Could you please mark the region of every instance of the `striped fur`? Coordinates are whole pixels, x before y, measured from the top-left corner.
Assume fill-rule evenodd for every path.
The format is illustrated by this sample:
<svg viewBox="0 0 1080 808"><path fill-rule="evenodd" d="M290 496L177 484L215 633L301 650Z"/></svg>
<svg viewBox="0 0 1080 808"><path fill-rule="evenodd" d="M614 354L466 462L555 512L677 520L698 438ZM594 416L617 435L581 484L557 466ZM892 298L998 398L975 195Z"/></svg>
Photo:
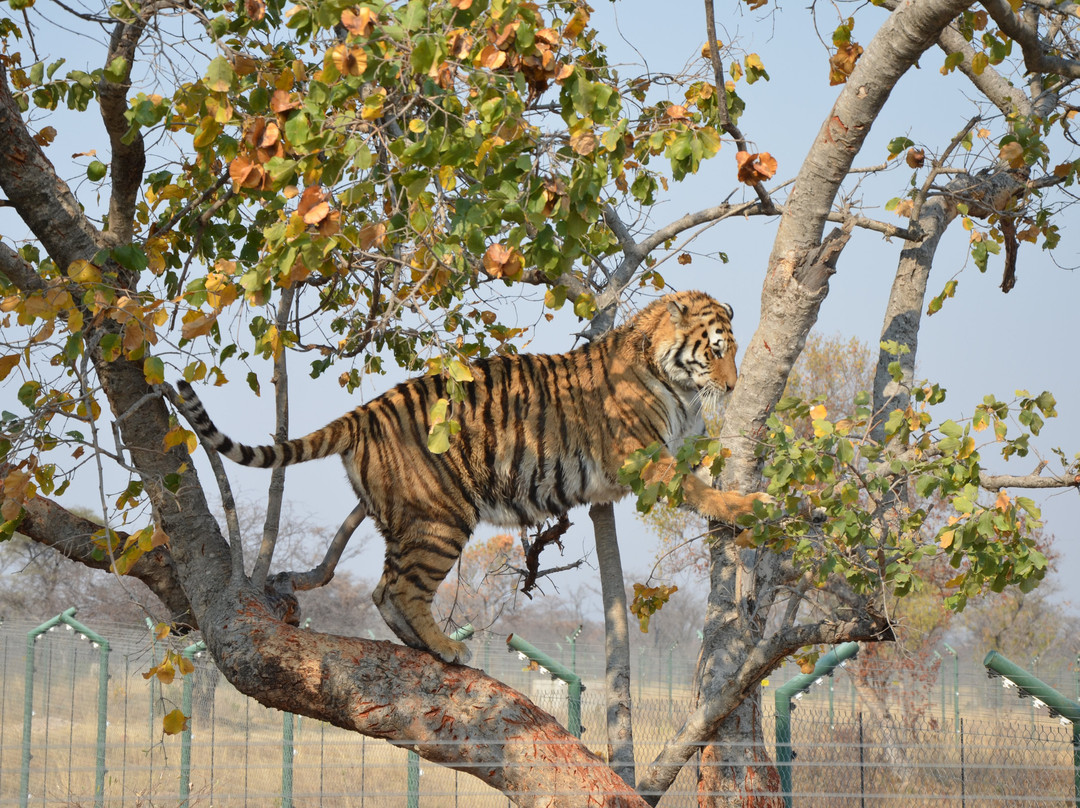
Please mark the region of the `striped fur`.
<svg viewBox="0 0 1080 808"><path fill-rule="evenodd" d="M386 540L385 569L373 597L388 624L407 645L428 649L448 662L468 659L464 644L448 639L431 615L431 600L480 520L507 526L529 526L581 504L615 501L627 492L617 481L617 472L630 453L659 441L670 447L703 430L701 402L721 398L736 384L735 343L730 326L731 308L700 292L683 292L660 299L618 328L584 347L563 354L493 357L475 362L465 401L454 405L452 415L462 426L446 453L434 455L427 448L429 409L446 394L442 377L426 376L409 380L305 437L278 444L254 447L236 443L216 429L190 386L179 384L191 424L213 447L237 463L259 467L287 465L340 454L353 487ZM694 476L684 478L685 500L704 516L728 522L749 511L761 494L747 496L718 490ZM670 480L674 462L654 463L653 479Z"/></svg>

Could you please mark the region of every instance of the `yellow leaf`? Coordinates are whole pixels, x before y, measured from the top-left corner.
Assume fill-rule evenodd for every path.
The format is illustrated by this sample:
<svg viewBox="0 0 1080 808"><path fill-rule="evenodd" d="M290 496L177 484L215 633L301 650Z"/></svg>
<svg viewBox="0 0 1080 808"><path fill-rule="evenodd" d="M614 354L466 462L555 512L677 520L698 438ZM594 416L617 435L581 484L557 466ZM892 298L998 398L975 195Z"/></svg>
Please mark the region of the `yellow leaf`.
<svg viewBox="0 0 1080 808"><path fill-rule="evenodd" d="M827 415L827 408L822 404L818 404L810 409L810 417L814 420L824 419Z"/></svg>
<svg viewBox="0 0 1080 808"><path fill-rule="evenodd" d="M75 282L80 284L99 283L102 277L99 269L89 261L82 259L77 259L70 264L68 268L68 276Z"/></svg>
<svg viewBox="0 0 1080 808"><path fill-rule="evenodd" d="M218 316L217 312L209 314L204 314L197 310L193 310L184 315L182 329L182 337L189 340L209 333Z"/></svg>
<svg viewBox="0 0 1080 808"><path fill-rule="evenodd" d="M170 626L164 622L160 622L155 625L154 629L155 639L162 641L170 634Z"/></svg>
<svg viewBox="0 0 1080 808"><path fill-rule="evenodd" d="M165 734L172 735L179 734L188 728L188 716L187 718L180 709L175 709L163 717L162 724L163 730Z"/></svg>
<svg viewBox="0 0 1080 808"><path fill-rule="evenodd" d="M954 539L955 531L950 529L951 530L944 531L939 538L939 545L941 548L946 550L950 548Z"/></svg>
<svg viewBox="0 0 1080 808"><path fill-rule="evenodd" d="M189 675L194 671L195 667L193 662L189 659L183 656L181 656L178 661L178 667L181 675Z"/></svg>
<svg viewBox="0 0 1080 808"><path fill-rule="evenodd" d="M0 381L6 378L14 367L18 365L20 358L20 354L12 354L0 358Z"/></svg>

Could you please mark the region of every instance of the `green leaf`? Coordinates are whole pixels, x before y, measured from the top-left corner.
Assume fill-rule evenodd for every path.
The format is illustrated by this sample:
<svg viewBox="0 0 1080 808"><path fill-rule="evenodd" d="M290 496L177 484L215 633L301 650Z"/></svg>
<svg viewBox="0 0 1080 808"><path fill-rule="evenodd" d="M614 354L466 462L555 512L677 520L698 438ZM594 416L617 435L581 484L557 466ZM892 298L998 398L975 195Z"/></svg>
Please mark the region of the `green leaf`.
<svg viewBox="0 0 1080 808"><path fill-rule="evenodd" d="M962 427L950 419L943 422L940 426L940 431L947 436L951 438L960 438L963 434L964 431Z"/></svg>
<svg viewBox="0 0 1080 808"><path fill-rule="evenodd" d="M125 57L116 56L105 69L103 74L106 80L112 83L121 84L127 79L129 67L129 62Z"/></svg>
<svg viewBox="0 0 1080 808"><path fill-rule="evenodd" d="M229 92L233 87L236 77L235 71L229 61L224 57L219 55L212 60L207 68L205 84L208 89L213 92Z"/></svg>
<svg viewBox="0 0 1080 808"><path fill-rule="evenodd" d="M165 382L164 369L164 364L161 358L156 356L148 356L144 361L143 371L145 379L148 384L161 384Z"/></svg>
<svg viewBox="0 0 1080 808"><path fill-rule="evenodd" d="M145 252L139 247L133 244L126 244L114 248L110 253L111 257L119 264L126 269L133 272L141 272L147 269L148 265L148 259Z"/></svg>

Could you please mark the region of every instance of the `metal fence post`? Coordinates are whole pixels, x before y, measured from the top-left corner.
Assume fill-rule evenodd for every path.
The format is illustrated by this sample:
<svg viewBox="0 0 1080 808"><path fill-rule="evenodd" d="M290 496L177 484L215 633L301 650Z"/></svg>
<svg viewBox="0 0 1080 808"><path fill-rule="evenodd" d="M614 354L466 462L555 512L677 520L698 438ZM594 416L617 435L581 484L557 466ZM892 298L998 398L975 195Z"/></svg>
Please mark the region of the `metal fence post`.
<svg viewBox="0 0 1080 808"><path fill-rule="evenodd" d="M512 649L540 666L543 671L565 682L568 688L568 713L567 730L579 739L582 733L581 720L581 694L583 689L580 677L543 652L537 649L518 635L512 634L507 637L508 650Z"/></svg>
<svg viewBox="0 0 1080 808"><path fill-rule="evenodd" d="M294 727L294 714L286 712L283 716L282 759L282 793L281 802L282 808L292 808L293 774L293 761L294 747L293 743Z"/></svg>
<svg viewBox="0 0 1080 808"><path fill-rule="evenodd" d="M418 808L419 802L419 786L420 770L419 766L420 760L418 753L410 748L407 752L407 808ZM457 641L463 641L473 636L475 630L470 623L460 627L450 634L450 639ZM489 651L490 639L485 644L485 657Z"/></svg>
<svg viewBox="0 0 1080 808"><path fill-rule="evenodd" d="M24 686L24 712L19 804L21 808L26 808L29 796L29 785L33 707L34 653L36 641L41 635L60 624L64 624L77 631L99 649L99 680L97 706L98 710L98 721L96 741L95 782L94 808L101 808L104 803L105 752L107 731L108 659L110 646L107 640L74 619L76 607L71 607L27 633L26 679Z"/></svg>
<svg viewBox="0 0 1080 808"><path fill-rule="evenodd" d="M798 698L823 677L831 674L835 668L843 664L858 652L858 642L848 642L837 646L820 657L812 673L797 675L775 690L775 721L776 755L777 765L785 808L792 808L792 782L791 763L792 759L790 714L792 708L791 701Z"/></svg>
<svg viewBox="0 0 1080 808"><path fill-rule="evenodd" d="M677 641L668 648L668 668L667 672L668 686L669 721L673 721L673 653L680 643Z"/></svg>
<svg viewBox="0 0 1080 808"><path fill-rule="evenodd" d="M185 808L189 805L190 786L191 729L193 674L183 677L182 701L181 710L188 719L188 724L181 733L180 786L180 807ZM184 649L181 653L182 657L192 660L194 655L206 648L205 642L201 640Z"/></svg>
<svg viewBox="0 0 1080 808"><path fill-rule="evenodd" d="M954 707L954 733L959 733L959 700L960 696L959 687L959 665L957 652L945 642L944 648L953 658L953 673Z"/></svg>

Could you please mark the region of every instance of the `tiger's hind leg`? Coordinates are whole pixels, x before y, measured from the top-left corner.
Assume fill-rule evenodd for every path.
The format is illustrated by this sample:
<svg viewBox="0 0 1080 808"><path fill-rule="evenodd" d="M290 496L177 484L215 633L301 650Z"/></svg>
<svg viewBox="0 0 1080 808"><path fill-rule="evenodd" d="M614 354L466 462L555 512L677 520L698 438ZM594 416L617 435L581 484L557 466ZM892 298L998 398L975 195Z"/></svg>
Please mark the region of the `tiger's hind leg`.
<svg viewBox="0 0 1080 808"><path fill-rule="evenodd" d="M432 602L438 587L456 563L470 534L456 527L436 522L418 522L409 526L408 535L396 540L388 536L384 573L372 596L384 620L403 642L411 647L427 650L447 662L465 664L472 656L464 643L450 639L438 626L432 614Z"/></svg>

